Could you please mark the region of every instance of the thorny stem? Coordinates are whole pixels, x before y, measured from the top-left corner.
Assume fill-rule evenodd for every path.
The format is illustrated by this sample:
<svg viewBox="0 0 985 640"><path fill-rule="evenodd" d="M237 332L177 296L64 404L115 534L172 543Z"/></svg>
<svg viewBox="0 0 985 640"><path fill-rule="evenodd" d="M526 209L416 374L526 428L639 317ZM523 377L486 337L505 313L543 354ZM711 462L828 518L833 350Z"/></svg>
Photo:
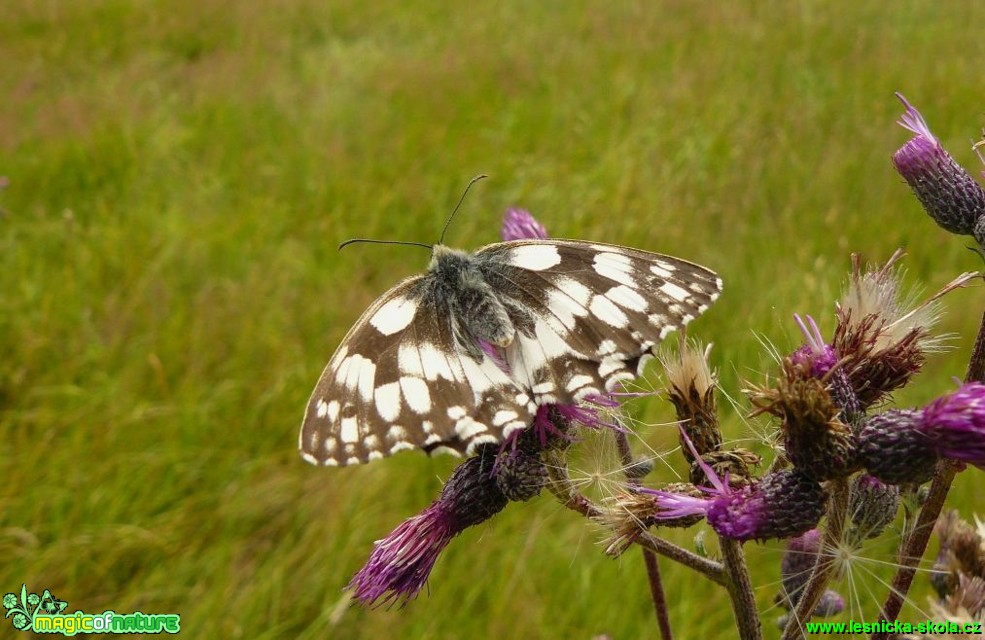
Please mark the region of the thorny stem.
<svg viewBox="0 0 985 640"><path fill-rule="evenodd" d="M926 500L920 511L914 529L901 546L898 561L900 565L892 581L881 615L883 620L896 620L901 610L905 597L909 590L919 562L925 552L933 529L959 467L957 463L944 459L939 462ZM965 376L965 382L985 382L985 313L982 319ZM889 634L881 632L872 635L872 640L886 640Z"/></svg>
<svg viewBox="0 0 985 640"><path fill-rule="evenodd" d="M723 557L723 561L726 577L725 585L730 597L740 640L760 640L762 636L761 624L758 614L753 589L740 542L722 537L719 537Z"/></svg>
<svg viewBox="0 0 985 640"><path fill-rule="evenodd" d="M824 550L836 548L840 543L846 522L850 496L850 485L845 477L830 481L830 501L827 513L827 523L818 556L811 574L793 613L788 620L781 640L793 640L804 635L803 623L809 620L818 602L825 591L835 566L835 557Z"/></svg>
<svg viewBox="0 0 985 640"><path fill-rule="evenodd" d="M642 549L650 591L661 636L665 640L673 640L673 635L668 614L666 597L664 592L658 560L655 554L651 550ZM629 469L633 462L633 457L627 434L623 431L616 431L614 435L621 460L624 469ZM639 484L628 476L626 480L633 484Z"/></svg>

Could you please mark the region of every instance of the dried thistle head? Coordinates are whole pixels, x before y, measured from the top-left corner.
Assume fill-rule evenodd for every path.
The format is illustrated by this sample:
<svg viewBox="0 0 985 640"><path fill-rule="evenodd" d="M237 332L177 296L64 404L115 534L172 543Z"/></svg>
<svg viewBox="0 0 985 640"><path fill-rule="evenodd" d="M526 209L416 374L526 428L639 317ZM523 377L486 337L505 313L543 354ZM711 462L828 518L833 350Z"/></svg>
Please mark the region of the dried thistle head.
<svg viewBox="0 0 985 640"><path fill-rule="evenodd" d="M755 480L752 473L751 468L760 464L762 459L759 455L742 448L715 451L703 454L701 457L704 463L712 469L719 477L728 478L729 485L733 488L738 488L749 484ZM701 466L696 461L691 464L689 477L692 484L706 486L710 482Z"/></svg>
<svg viewBox="0 0 985 640"><path fill-rule="evenodd" d="M697 343L682 343L678 353L662 352L660 359L666 373L668 397L675 407L679 422L699 453L703 454L721 448L722 440L716 409L715 394L717 378L710 368L707 360L711 347L702 348ZM694 461L688 448L684 446L682 440L682 450L689 463Z"/></svg>
<svg viewBox="0 0 985 640"><path fill-rule="evenodd" d="M944 599L954 594L959 587L961 576L985 580L985 540L976 528L961 518L955 509L941 515L935 527L935 531L941 544L941 550L935 562L935 575L933 581L940 597Z"/></svg>
<svg viewBox="0 0 985 640"><path fill-rule="evenodd" d="M703 516L699 514L691 514L673 518L658 518L661 509L654 495L628 490L619 493L603 501L603 507L597 519L609 532L604 542L606 546L606 555L618 556L630 546L640 533L655 525L683 528L692 526L702 520ZM671 493L699 498L705 494L693 484L683 483L672 483L662 489Z"/></svg>
<svg viewBox="0 0 985 640"><path fill-rule="evenodd" d="M978 274L964 273L925 301L918 304L914 292L904 293L902 285L902 272L896 265L904 253L898 249L883 266L862 271L859 257L853 254L853 270L847 289L837 307L837 324L832 345L840 356L844 369L863 408L867 408L894 390L904 386L923 365L927 353L942 349L942 338L933 336L931 331L941 314L939 299L951 290L964 286Z"/></svg>

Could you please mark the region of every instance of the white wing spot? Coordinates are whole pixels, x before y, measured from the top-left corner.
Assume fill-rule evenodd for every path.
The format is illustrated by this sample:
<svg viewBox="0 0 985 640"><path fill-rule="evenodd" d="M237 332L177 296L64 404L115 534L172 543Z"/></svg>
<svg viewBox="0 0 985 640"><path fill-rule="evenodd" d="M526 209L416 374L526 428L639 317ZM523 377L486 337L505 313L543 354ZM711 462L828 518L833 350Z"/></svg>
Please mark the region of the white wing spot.
<svg viewBox="0 0 985 640"><path fill-rule="evenodd" d="M585 375L575 375L569 379L566 385L567 391L574 392L581 388L594 383L594 379L592 377Z"/></svg>
<svg viewBox="0 0 985 640"><path fill-rule="evenodd" d="M518 415L515 411L509 410L499 410L493 417L492 424L497 427L501 427L506 423L516 419Z"/></svg>
<svg viewBox="0 0 985 640"><path fill-rule="evenodd" d="M620 309L610 300L604 296L596 295L589 306L590 310L595 317L609 325L618 328L625 327L628 323L628 319L624 312Z"/></svg>
<svg viewBox="0 0 985 640"><path fill-rule="evenodd" d="M466 411L463 407L459 406L453 406L448 408L446 413L450 419L455 420L459 420L466 415Z"/></svg>
<svg viewBox="0 0 985 640"><path fill-rule="evenodd" d="M451 455L455 457L461 457L461 453L455 449L448 446L442 445L437 447L436 447L430 451L430 456L439 455Z"/></svg>
<svg viewBox="0 0 985 640"><path fill-rule="evenodd" d="M466 417L456 423L455 427L455 431L461 440L469 440L478 435L487 431L487 429L485 425L472 419L473 418Z"/></svg>
<svg viewBox="0 0 985 640"><path fill-rule="evenodd" d="M530 245L523 245L513 249L509 260L511 264L517 267L534 271L540 271L548 269L557 265L561 262L561 257L556 247L546 244L534 244Z"/></svg>
<svg viewBox="0 0 985 640"><path fill-rule="evenodd" d="M327 416L328 412L328 405L324 399L319 399L316 406L316 414L318 418L323 418Z"/></svg>
<svg viewBox="0 0 985 640"><path fill-rule="evenodd" d="M671 265L658 262L650 266L650 271L657 276L665 279L674 277L674 270Z"/></svg>
<svg viewBox="0 0 985 640"><path fill-rule="evenodd" d="M528 426L523 422L519 421L515 421L508 424L503 428L503 438L506 439L510 437L514 432L522 430Z"/></svg>
<svg viewBox="0 0 985 640"><path fill-rule="evenodd" d="M416 301L404 297L398 296L386 302L377 310L369 321L371 325L384 335L391 335L406 328L414 318L417 307Z"/></svg>
<svg viewBox="0 0 985 640"><path fill-rule="evenodd" d="M390 454L393 454L403 450L411 450L416 448L412 443L404 441L400 441L391 446L390 450Z"/></svg>
<svg viewBox="0 0 985 640"><path fill-rule="evenodd" d="M659 287L660 290L678 302L682 302L691 298L692 294L685 289L671 282L666 282Z"/></svg>
<svg viewBox="0 0 985 640"><path fill-rule="evenodd" d="M423 370L424 377L430 381L434 381L440 378L450 381L454 381L455 377L447 359L444 353L432 344L426 343L419 348L419 357Z"/></svg>
<svg viewBox="0 0 985 640"><path fill-rule="evenodd" d="M389 429L386 435L386 441L395 445L401 443L410 443L410 437L408 432L404 427L397 425L392 425Z"/></svg>
<svg viewBox="0 0 985 640"><path fill-rule="evenodd" d="M380 386L375 391L375 401L377 412L384 421L392 422L398 419L401 411L401 399L400 386L398 382L392 382Z"/></svg>
<svg viewBox="0 0 985 640"><path fill-rule="evenodd" d="M646 310L647 306L646 300L638 293L627 285L619 285L608 290L605 294L606 297L625 309L642 312Z"/></svg>
<svg viewBox="0 0 985 640"><path fill-rule="evenodd" d="M408 376L404 376L400 378L400 384L403 395L407 403L414 412L418 414L425 414L431 410L431 402L429 388L425 381L419 378Z"/></svg>
<svg viewBox="0 0 985 640"><path fill-rule="evenodd" d="M355 417L342 418L341 422L340 437L343 442L349 444L358 442L359 438L358 423Z"/></svg>
<svg viewBox="0 0 985 640"><path fill-rule="evenodd" d="M624 255L608 252L604 252L597 254L594 258L593 265L595 272L602 276L621 283L628 280L632 271L632 262L630 258Z"/></svg>
<svg viewBox="0 0 985 640"><path fill-rule="evenodd" d="M603 358L599 365L599 376L603 378L607 378L615 372L625 368L625 362L618 358L610 356L610 357Z"/></svg>
<svg viewBox="0 0 985 640"><path fill-rule="evenodd" d="M539 395L549 393L555 390L555 386L553 381L544 381L546 382L539 383L535 385L530 390L535 394Z"/></svg>
<svg viewBox="0 0 985 640"><path fill-rule="evenodd" d="M409 342L405 342L400 345L397 356L397 362L399 371L403 374L407 374L419 377L424 377L424 370L422 364L421 352L418 348Z"/></svg>
<svg viewBox="0 0 985 640"><path fill-rule="evenodd" d="M359 393L363 401L367 403L372 400L374 393L374 388L376 365L372 360L363 358L359 371L358 387Z"/></svg>
<svg viewBox="0 0 985 640"><path fill-rule="evenodd" d="M608 339L604 339L599 345L597 351L597 355L601 356L610 355L617 351L617 345L614 340Z"/></svg>

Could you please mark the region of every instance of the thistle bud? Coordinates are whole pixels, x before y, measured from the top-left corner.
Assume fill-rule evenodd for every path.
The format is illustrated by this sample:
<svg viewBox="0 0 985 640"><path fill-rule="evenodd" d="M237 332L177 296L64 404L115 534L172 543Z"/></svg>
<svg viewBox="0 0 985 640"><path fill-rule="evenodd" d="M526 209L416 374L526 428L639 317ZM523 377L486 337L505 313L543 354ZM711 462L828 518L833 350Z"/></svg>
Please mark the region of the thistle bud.
<svg viewBox="0 0 985 640"><path fill-rule="evenodd" d="M849 512L852 521L846 536L851 543L856 546L864 539L877 537L894 519L901 500L899 488L895 485L887 484L872 475L860 474L852 481Z"/></svg>
<svg viewBox="0 0 985 640"><path fill-rule="evenodd" d="M918 429L922 419L922 412L915 410L892 410L870 417L864 423L858 437L858 450L859 460L869 473L885 483L894 484L922 484L932 477L936 466L937 454L929 445L927 438Z"/></svg>
<svg viewBox="0 0 985 640"><path fill-rule="evenodd" d="M980 225L985 209L985 192L973 177L954 160L931 132L922 115L901 95L896 93L906 110L898 123L916 135L893 155L893 164L908 184L929 215L943 228L952 233L964 235L974 235L979 244L984 246Z"/></svg>

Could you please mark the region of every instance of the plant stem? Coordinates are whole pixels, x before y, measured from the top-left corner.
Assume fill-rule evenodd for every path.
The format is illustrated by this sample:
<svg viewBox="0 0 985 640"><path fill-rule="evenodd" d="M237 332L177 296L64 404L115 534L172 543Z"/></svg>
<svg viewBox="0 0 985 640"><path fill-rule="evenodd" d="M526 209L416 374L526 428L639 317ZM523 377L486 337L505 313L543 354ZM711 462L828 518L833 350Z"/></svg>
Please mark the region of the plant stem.
<svg viewBox="0 0 985 640"><path fill-rule="evenodd" d="M666 598L664 591L657 556L651 551L643 548L643 556L651 595L658 624L663 640L672 640L673 635L670 624ZM626 432L618 430L614 435L623 468L628 470L634 462L632 451ZM627 481L634 486L639 484L636 480L627 476Z"/></svg>
<svg viewBox="0 0 985 640"><path fill-rule="evenodd" d="M740 640L761 640L762 636L761 622L759 618L753 590L741 545L738 541L719 537L722 552L724 568L727 579L725 585L730 597Z"/></svg>
<svg viewBox="0 0 985 640"><path fill-rule="evenodd" d="M881 614L883 620L895 620L898 616L915 574L917 565L924 554L934 527L956 474L960 467L957 463L944 459L939 462L926 500L920 511L916 524L912 532L902 544L898 560L900 566L895 574ZM982 319L965 376L965 382L985 382L985 313ZM872 635L872 640L885 640L888 636L885 632Z"/></svg>
<svg viewBox="0 0 985 640"><path fill-rule="evenodd" d="M814 567L793 612L788 620L782 636L782 640L793 640L804 635L803 623L809 620L818 602L826 589L835 565L835 558L829 551L836 548L840 544L847 518L850 494L850 485L845 477L829 481L830 498L824 535Z"/></svg>
<svg viewBox="0 0 985 640"><path fill-rule="evenodd" d="M647 571L649 585L662 640L673 640L673 635L669 618L666 599L661 577L657 556L652 550L642 549L645 564Z"/></svg>
<svg viewBox="0 0 985 640"><path fill-rule="evenodd" d="M723 564L696 554L673 543L644 531L633 541L644 548L664 556L700 573L717 584L726 586L728 581Z"/></svg>

